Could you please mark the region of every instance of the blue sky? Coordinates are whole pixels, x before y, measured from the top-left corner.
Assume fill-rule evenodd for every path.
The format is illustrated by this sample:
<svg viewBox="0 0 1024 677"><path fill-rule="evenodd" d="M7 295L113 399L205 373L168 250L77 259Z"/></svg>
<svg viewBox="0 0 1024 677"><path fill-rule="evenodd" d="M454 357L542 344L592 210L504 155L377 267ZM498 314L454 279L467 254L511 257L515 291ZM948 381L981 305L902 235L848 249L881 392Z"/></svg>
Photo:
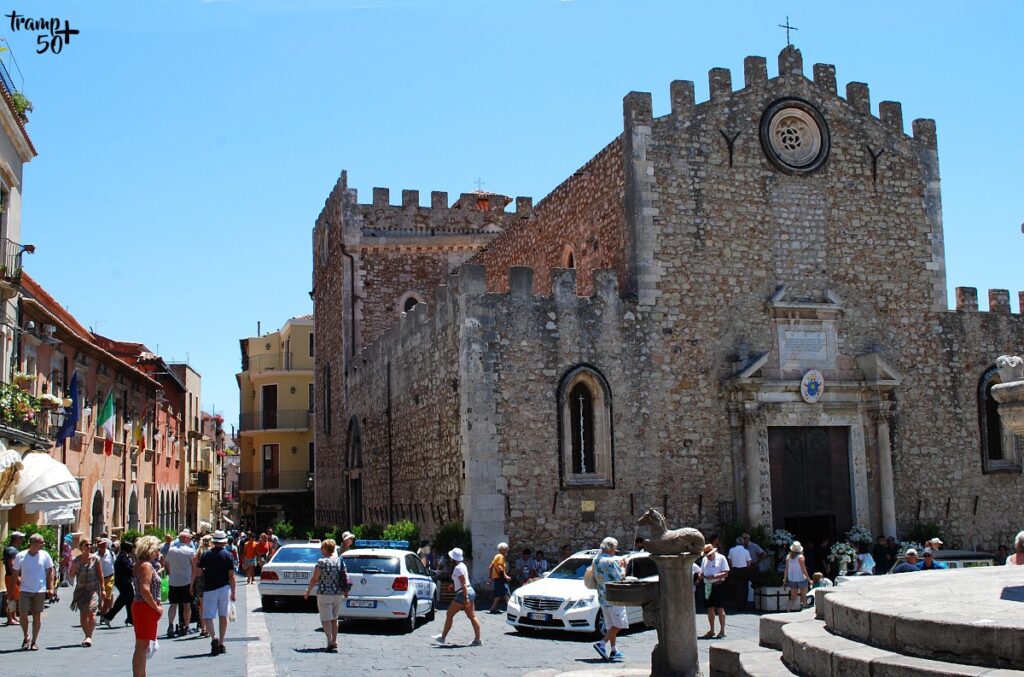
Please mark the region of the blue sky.
<svg viewBox="0 0 1024 677"><path fill-rule="evenodd" d="M27 2L15 7L23 15L60 17L81 31L59 55L35 54L36 34L11 31L8 18L0 26L18 60L35 110L28 128L40 155L25 168L23 240L38 247L27 269L86 325L114 338L144 342L168 359L188 360L203 374L203 403L237 422L238 338L279 327L290 316L311 312L311 227L342 167L365 201L373 186L418 190L428 202L430 190L469 191L479 177L490 191L541 198L621 131L621 99L629 90L652 91L656 115L667 112L670 80L694 79L699 101L707 97L707 69L728 66L738 84L745 55L767 56L771 76L786 36L777 26L790 16L808 75L814 62L835 63L841 92L848 81L869 82L872 101L901 100L907 127L917 116L937 119L949 286L977 286L984 308L987 288L1010 288L1013 310L1024 281L1021 201L1024 98L1019 49L1024 3L768 2L707 3L643 0L220 0L142 0L135 2Z"/></svg>

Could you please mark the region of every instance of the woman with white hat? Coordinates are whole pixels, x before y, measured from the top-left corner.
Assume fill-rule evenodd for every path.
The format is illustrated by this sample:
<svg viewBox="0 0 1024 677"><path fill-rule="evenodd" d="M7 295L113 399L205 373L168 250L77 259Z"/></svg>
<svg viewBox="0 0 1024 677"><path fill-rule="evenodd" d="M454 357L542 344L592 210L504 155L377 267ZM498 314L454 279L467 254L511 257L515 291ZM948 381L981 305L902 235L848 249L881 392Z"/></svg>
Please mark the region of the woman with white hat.
<svg viewBox="0 0 1024 677"><path fill-rule="evenodd" d="M439 644L446 644L446 638L452 626L455 615L460 611L464 611L469 618L474 630L475 639L471 642L470 646L481 646L481 629L475 614L475 592L469 582L468 570L463 560L464 556L461 548L456 547L449 551L448 555L450 559L457 563L452 572L452 579L457 594L448 608L443 631L440 635L434 636L434 640Z"/></svg>
<svg viewBox="0 0 1024 677"><path fill-rule="evenodd" d="M788 607L789 611L800 610L808 589L810 577L807 571L803 551L803 547L799 541L794 541L790 547L790 553L786 556L785 564L784 585L788 587L790 596Z"/></svg>

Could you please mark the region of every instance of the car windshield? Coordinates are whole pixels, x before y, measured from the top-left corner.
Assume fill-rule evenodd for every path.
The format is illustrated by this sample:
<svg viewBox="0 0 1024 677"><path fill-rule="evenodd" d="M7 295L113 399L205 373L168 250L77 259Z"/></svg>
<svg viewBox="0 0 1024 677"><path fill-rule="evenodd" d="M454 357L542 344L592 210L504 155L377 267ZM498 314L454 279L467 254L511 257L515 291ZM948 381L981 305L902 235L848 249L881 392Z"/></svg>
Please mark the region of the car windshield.
<svg viewBox="0 0 1024 677"><path fill-rule="evenodd" d="M590 558L578 557L573 557L563 562L550 572L549 578L582 580L587 567L593 562Z"/></svg>
<svg viewBox="0 0 1024 677"><path fill-rule="evenodd" d="M346 567L350 574L399 574L399 559L395 557L369 556L344 556Z"/></svg>
<svg viewBox="0 0 1024 677"><path fill-rule="evenodd" d="M294 564L298 563L307 564L315 564L322 555L319 548L315 547L299 547L297 548L282 548L278 550L272 559L270 563L279 564Z"/></svg>

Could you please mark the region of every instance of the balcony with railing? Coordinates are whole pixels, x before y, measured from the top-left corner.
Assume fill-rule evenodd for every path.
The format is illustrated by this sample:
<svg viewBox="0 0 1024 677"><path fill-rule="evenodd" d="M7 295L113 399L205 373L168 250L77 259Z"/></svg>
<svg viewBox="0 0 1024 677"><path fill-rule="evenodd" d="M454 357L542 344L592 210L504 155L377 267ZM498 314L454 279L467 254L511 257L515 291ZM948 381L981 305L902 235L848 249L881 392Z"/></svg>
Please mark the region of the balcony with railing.
<svg viewBox="0 0 1024 677"><path fill-rule="evenodd" d="M31 253L35 248L31 245L23 245L3 237L0 241L0 296L5 300L16 297L20 287L22 272L22 254L27 251ZM0 208L6 208L3 204Z"/></svg>
<svg viewBox="0 0 1024 677"><path fill-rule="evenodd" d="M251 355L243 355L242 362L242 371L254 372L277 371L312 371L312 358L305 355L291 352L277 352Z"/></svg>
<svg viewBox="0 0 1024 677"><path fill-rule="evenodd" d="M276 491L282 492L295 491L312 491L313 485L313 474L306 471L282 471L276 472L264 471L262 472L245 472L239 474L239 489L241 493L251 492Z"/></svg>
<svg viewBox="0 0 1024 677"><path fill-rule="evenodd" d="M0 383L0 434L30 448L49 449L53 444L63 419L63 410L52 406L15 385L7 383Z"/></svg>
<svg viewBox="0 0 1024 677"><path fill-rule="evenodd" d="M298 410L285 410L276 409L272 410L258 410L250 412L244 412L240 413L239 432L249 432L273 430L305 431L309 429L310 412L306 409Z"/></svg>

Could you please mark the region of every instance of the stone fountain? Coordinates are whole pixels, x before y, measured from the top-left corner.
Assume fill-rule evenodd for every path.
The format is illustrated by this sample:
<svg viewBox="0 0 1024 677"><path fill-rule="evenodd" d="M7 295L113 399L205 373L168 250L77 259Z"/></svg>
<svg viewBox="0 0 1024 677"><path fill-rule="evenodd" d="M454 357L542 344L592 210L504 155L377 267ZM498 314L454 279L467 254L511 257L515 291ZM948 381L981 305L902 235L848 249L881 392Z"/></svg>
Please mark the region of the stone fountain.
<svg viewBox="0 0 1024 677"><path fill-rule="evenodd" d="M991 390L992 397L998 402L998 412L1003 424L1017 435L1024 435L1024 361L1019 356L999 356L996 363L1001 382L993 386Z"/></svg>
<svg viewBox="0 0 1024 677"><path fill-rule="evenodd" d="M609 583L606 587L607 599L612 603L625 606L642 606L644 623L657 629L658 642L652 653L652 677L699 677L701 673L698 653L693 586L692 565L700 555L704 545L704 537L698 530L691 528L668 530L664 516L651 508L638 520L638 524L651 526L652 537L646 540L644 546L658 570L658 581L644 581Z"/></svg>

